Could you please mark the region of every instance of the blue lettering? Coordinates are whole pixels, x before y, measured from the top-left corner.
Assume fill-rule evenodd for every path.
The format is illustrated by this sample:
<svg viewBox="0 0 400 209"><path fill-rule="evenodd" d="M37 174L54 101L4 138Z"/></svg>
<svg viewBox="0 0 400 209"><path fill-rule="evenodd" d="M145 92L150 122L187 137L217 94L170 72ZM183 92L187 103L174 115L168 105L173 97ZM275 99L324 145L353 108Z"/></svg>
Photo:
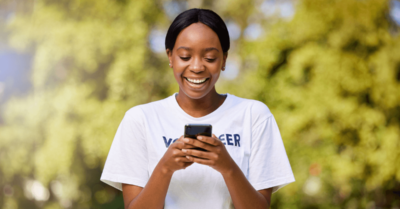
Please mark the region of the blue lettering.
<svg viewBox="0 0 400 209"><path fill-rule="evenodd" d="M240 135L238 134L234 134L234 136L235 146L239 146L240 148Z"/></svg>
<svg viewBox="0 0 400 209"><path fill-rule="evenodd" d="M219 136L219 138L223 143L225 145L227 144L223 141L225 141L224 134L223 134Z"/></svg>
<svg viewBox="0 0 400 209"><path fill-rule="evenodd" d="M167 148L168 148L171 143L172 139L170 138L168 141L167 138L163 136L164 141Z"/></svg>
<svg viewBox="0 0 400 209"><path fill-rule="evenodd" d="M236 146L240 147L240 135L238 134L222 134L217 138L225 145ZM176 142L179 138L174 139L172 138L168 138L164 136L163 135L163 139L166 147L168 148L171 144Z"/></svg>
<svg viewBox="0 0 400 209"><path fill-rule="evenodd" d="M228 145L233 145L232 140L232 135L230 134L226 134L226 137Z"/></svg>

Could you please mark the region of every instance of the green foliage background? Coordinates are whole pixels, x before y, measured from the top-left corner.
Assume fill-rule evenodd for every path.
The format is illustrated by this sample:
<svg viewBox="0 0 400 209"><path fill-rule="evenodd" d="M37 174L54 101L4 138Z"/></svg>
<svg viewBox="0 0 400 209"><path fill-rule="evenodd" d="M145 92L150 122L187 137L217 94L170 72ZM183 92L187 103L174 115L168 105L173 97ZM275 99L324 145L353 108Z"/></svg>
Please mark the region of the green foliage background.
<svg viewBox="0 0 400 209"><path fill-rule="evenodd" d="M221 79L217 87L218 93L228 92L242 97L260 100L267 104L277 119L296 180L273 195L273 208L391 208L400 207L400 40L398 29L388 17L389 0L309 0L295 1L296 12L291 19L265 18L259 8L262 0L206 0L201 2L189 1L185 5L213 9L226 20L235 21L243 31L251 20L261 25L265 32L256 40L245 39L243 35L233 42L228 59L241 60L239 76L234 80ZM125 112L132 106L164 98L179 90L164 54L151 52L148 38L152 29L159 28L166 30L171 22L162 7L168 1L80 0L39 0L32 3L21 3L11 20L0 20L0 32L3 42L20 52L33 54L32 66L28 74L32 87L26 94L12 97L0 105L0 123L0 207L5 209L24 208L123 208L121 193L100 182L99 178L115 132ZM37 180L48 189L50 196L47 201L36 201L25 194L26 183L30 180ZM307 192L314 185L318 192ZM9 5L9 1L0 1L0 5Z"/></svg>

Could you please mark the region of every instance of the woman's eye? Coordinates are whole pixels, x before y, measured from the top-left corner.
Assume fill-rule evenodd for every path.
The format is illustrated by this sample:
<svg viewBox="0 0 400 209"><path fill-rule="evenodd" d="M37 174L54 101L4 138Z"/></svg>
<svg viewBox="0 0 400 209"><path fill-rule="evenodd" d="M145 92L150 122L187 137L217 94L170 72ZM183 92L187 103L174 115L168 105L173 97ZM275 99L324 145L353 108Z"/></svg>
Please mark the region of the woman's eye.
<svg viewBox="0 0 400 209"><path fill-rule="evenodd" d="M182 60L187 61L191 58L189 57L180 57Z"/></svg>
<svg viewBox="0 0 400 209"><path fill-rule="evenodd" d="M206 58L206 61L209 62L213 62L217 59Z"/></svg>

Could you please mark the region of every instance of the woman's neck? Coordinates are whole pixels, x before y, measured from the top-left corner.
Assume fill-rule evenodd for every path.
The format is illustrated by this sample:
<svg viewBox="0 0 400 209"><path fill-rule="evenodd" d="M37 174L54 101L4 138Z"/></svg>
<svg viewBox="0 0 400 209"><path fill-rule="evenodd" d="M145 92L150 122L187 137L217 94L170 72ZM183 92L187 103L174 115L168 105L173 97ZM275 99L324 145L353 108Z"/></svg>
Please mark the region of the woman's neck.
<svg viewBox="0 0 400 209"><path fill-rule="evenodd" d="M193 99L188 97L183 91L179 90L179 92L177 96L176 95L176 99L179 105L185 112L193 117L197 117L196 118L205 116L216 110L216 109L222 105L226 98L226 95L221 95L216 92L215 88L213 88L207 95L202 98L198 99Z"/></svg>

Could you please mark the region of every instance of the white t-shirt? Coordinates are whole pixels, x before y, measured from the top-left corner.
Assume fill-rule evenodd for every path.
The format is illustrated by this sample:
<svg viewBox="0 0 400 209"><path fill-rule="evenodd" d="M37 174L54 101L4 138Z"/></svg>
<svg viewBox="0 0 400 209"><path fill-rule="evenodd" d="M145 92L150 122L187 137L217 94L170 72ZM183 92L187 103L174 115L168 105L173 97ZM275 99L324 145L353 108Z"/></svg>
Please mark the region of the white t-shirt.
<svg viewBox="0 0 400 209"><path fill-rule="evenodd" d="M295 181L276 121L267 106L261 102L237 97L229 94L222 105L215 111L205 116L198 118L192 117L182 110L177 102L175 94L165 99L134 107L127 111L118 129L113 142L101 177L102 181L120 190L122 189L122 183L144 187L157 164L167 150L168 146L184 134L184 124L211 124L213 133L225 144L227 150L232 158L240 168L250 183L256 190L260 190L273 187L273 192L286 185ZM208 166L195 163L183 170L178 170L173 174L165 200L165 209L176 208L234 208L228 189L221 174Z"/></svg>

